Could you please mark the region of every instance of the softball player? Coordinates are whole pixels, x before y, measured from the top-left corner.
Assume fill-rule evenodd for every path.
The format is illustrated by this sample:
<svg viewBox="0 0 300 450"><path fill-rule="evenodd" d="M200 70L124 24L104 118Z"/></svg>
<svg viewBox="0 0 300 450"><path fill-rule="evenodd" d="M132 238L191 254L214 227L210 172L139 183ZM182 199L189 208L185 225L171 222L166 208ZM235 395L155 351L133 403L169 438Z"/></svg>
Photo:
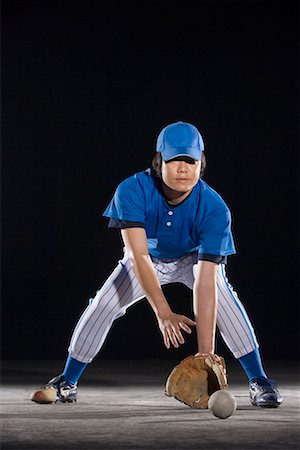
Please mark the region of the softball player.
<svg viewBox="0 0 300 450"><path fill-rule="evenodd" d="M190 123L178 122L166 126L158 136L155 156L152 162L152 168L135 174L121 182L103 215L109 218L109 227L120 229L124 245L124 256L83 313L73 333L69 348L69 354L63 372L31 397L33 401L42 402L40 393L55 388L55 400L66 402L76 401L77 383L84 370L100 350L114 320L125 314L127 308L146 297L154 311L164 344L168 348L172 345L176 348L185 342L184 333L191 334L191 326L196 328L199 355L214 354L216 325L228 347L241 364L249 379L250 400L255 406L276 407L283 403L275 383L268 379L263 367L255 334L247 314L236 293L228 281L226 273L227 256L236 253L231 228L231 214L222 197L201 178L205 168L204 146L202 138L197 128ZM174 282L182 283L193 291L194 320L173 311L162 290L162 286Z"/></svg>

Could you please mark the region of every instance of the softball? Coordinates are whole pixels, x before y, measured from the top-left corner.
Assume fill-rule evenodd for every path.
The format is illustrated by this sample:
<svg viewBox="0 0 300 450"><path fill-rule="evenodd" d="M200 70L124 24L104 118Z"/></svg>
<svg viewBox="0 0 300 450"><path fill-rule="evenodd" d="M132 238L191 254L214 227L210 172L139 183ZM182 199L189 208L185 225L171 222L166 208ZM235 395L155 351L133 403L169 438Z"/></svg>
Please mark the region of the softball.
<svg viewBox="0 0 300 450"><path fill-rule="evenodd" d="M229 418L235 411L237 406L237 402L235 398L232 393L228 390L216 390L210 397L208 403L208 408L212 413L215 416L221 419Z"/></svg>

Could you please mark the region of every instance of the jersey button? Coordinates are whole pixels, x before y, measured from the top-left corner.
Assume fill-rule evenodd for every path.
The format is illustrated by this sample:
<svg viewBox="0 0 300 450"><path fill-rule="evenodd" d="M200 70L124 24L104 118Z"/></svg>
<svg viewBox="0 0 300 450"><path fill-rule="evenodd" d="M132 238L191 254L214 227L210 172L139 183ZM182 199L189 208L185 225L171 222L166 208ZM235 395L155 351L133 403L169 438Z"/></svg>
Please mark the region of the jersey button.
<svg viewBox="0 0 300 450"><path fill-rule="evenodd" d="M168 227L171 226L172 223L171 222L167 222L166 224Z"/></svg>
<svg viewBox="0 0 300 450"><path fill-rule="evenodd" d="M172 216L173 215L173 211L168 211L168 215Z"/></svg>

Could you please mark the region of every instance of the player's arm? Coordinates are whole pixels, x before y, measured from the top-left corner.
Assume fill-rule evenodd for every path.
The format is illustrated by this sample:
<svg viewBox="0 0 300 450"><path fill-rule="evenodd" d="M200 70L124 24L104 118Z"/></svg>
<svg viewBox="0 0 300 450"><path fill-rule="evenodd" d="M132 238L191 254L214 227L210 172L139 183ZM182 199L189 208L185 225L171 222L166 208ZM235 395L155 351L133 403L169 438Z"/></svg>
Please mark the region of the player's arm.
<svg viewBox="0 0 300 450"><path fill-rule="evenodd" d="M182 329L188 333L192 333L188 325L194 325L197 323L183 315L173 313L166 299L161 287L149 254L146 233L143 228L124 228L121 232L124 243L132 266L135 274L157 318L160 329L163 335L165 345L168 349L170 346L170 340L174 347L179 348L179 343L184 344L184 339L180 330Z"/></svg>
<svg viewBox="0 0 300 450"><path fill-rule="evenodd" d="M198 347L198 352L201 354L212 353L213 355L215 348L215 336L217 312L216 277L217 276L218 264L212 262L199 260L197 267L197 270L194 284L193 293L194 313L197 325L196 324Z"/></svg>

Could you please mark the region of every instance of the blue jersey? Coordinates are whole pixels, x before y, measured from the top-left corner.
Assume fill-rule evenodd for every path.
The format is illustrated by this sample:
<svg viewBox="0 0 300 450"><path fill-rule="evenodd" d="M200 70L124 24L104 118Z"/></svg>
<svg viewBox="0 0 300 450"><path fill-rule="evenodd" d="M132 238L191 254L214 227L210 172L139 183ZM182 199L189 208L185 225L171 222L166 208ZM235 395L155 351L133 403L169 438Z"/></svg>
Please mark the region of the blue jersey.
<svg viewBox="0 0 300 450"><path fill-rule="evenodd" d="M231 215L229 209L220 195L201 179L197 183L187 198L176 206L169 204L164 196L160 187L160 180L153 176L151 169L139 172L121 182L117 188L112 200L102 215L111 218L111 222L119 228L134 226L144 227L147 235L148 245L150 255L162 259L175 259L197 251L201 260L203 255L215 255L223 257L236 253L231 230Z"/></svg>

